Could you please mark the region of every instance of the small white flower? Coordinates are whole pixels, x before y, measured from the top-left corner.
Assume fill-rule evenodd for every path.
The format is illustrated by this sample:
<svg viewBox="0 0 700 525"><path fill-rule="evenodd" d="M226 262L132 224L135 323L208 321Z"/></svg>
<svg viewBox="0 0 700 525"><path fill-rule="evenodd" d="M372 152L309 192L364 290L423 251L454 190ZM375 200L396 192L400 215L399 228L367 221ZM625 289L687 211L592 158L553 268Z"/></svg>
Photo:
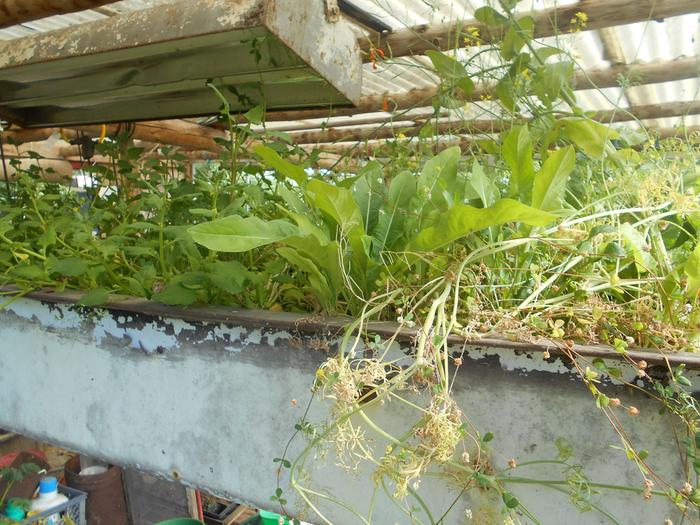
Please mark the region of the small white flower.
<svg viewBox="0 0 700 525"><path fill-rule="evenodd" d="M467 519L472 520L473 518L472 512L471 509L467 509L469 508L465 509L464 513Z"/></svg>

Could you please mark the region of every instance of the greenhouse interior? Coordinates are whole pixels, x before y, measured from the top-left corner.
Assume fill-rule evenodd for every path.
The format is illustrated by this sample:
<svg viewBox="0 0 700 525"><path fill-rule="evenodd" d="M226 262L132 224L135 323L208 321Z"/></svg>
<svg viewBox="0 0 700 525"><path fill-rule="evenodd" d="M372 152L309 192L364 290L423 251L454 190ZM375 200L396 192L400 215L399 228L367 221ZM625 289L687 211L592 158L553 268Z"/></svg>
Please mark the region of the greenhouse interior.
<svg viewBox="0 0 700 525"><path fill-rule="evenodd" d="M700 525L700 0L0 0L0 525Z"/></svg>

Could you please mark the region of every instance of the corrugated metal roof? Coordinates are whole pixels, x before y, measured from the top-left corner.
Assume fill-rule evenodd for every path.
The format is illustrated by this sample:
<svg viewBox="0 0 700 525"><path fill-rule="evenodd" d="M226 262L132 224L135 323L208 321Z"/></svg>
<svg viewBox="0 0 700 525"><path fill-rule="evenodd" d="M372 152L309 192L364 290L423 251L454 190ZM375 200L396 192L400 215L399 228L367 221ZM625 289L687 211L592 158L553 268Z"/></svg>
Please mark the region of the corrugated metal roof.
<svg viewBox="0 0 700 525"><path fill-rule="evenodd" d="M698 15L693 14L666 19L662 22L654 21L618 26L613 30L613 36L619 45L625 63L671 60L685 56L698 56L700 48L700 25ZM474 10L488 3L483 0L352 0L353 4L395 29L421 24L440 23L473 18ZM665 102L697 100L700 92L700 81L696 78L680 81L629 87L624 91L620 88L576 91L576 98L584 110L603 110L633 104L649 104ZM435 77L429 70L430 64L425 57L406 57L382 64L375 70L369 63L364 66L363 93L367 95L389 92L394 93L435 84ZM96 20L127 11L143 9L173 0L124 0L98 9L51 17L0 30L0 40L7 40ZM608 67L599 31L587 31L544 40L568 50L583 69ZM648 126L669 127L684 123L689 126L700 126L700 115L644 121ZM575 1L531 0L518 3L518 9L522 12L576 3ZM483 118L491 111L480 103L475 103L475 108L468 109L468 114ZM330 125L352 122L350 119L339 117L325 121ZM293 129L291 123L271 123L271 128ZM475 49L459 50L460 56L467 57L476 53ZM306 127L315 121L305 121ZM358 27L358 36L364 31Z"/></svg>

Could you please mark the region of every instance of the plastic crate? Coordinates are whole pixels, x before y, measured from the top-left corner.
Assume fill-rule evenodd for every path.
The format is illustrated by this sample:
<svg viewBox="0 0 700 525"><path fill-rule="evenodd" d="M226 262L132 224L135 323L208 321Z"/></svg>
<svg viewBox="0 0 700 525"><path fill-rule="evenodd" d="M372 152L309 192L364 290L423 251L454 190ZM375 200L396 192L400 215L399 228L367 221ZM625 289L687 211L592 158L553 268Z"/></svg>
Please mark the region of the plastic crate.
<svg viewBox="0 0 700 525"><path fill-rule="evenodd" d="M28 518L22 522L25 525L33 524L38 525L42 525L46 523L46 518L54 514L59 513L62 518L66 517L70 519L62 519L61 525L86 525L85 509L87 496L85 492L59 484L58 491L70 499L68 501L54 508Z"/></svg>

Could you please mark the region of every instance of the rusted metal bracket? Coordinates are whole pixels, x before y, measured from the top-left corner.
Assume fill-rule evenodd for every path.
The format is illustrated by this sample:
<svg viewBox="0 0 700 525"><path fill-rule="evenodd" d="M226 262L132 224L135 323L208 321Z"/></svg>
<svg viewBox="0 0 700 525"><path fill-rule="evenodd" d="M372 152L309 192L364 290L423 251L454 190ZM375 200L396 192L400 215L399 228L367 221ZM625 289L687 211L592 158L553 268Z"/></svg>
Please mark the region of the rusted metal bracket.
<svg viewBox="0 0 700 525"><path fill-rule="evenodd" d="M333 23L339 21L341 12L338 4L337 0L323 0L324 4L324 9L327 21Z"/></svg>

